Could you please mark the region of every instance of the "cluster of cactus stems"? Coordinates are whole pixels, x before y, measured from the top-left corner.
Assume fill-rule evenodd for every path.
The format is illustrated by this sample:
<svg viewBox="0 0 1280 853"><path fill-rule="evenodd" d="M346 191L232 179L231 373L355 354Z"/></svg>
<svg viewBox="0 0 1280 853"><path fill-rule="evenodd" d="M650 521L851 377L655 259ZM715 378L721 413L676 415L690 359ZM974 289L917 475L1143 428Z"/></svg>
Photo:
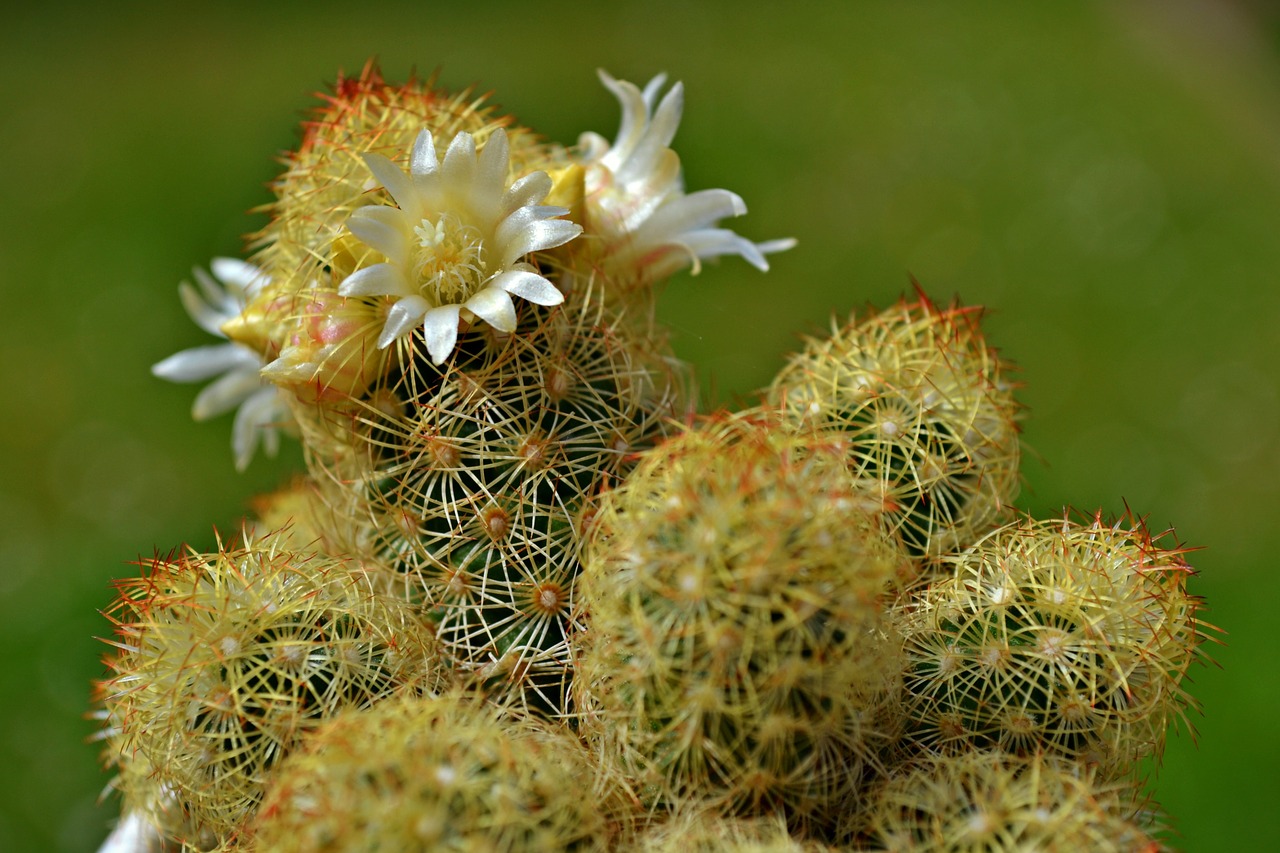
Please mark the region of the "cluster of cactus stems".
<svg viewBox="0 0 1280 853"><path fill-rule="evenodd" d="M690 369L675 358L653 313L659 291L675 272L732 254L763 270L792 240L752 242L718 224L746 208L729 190L685 191L673 142L684 92L659 77L643 89L600 73L624 113L615 141L588 132L571 148L547 142L470 94L442 93L431 80L390 84L371 66L338 82L306 121L246 260L219 259L180 292L193 320L225 342L181 352L154 367L164 379L213 382L196 399L197 419L238 408L232 439L238 468L288 433L302 443L307 473L253 503L253 517L209 554L190 550L143 561L141 576L119 581L107 674L97 685L97 718L123 816L102 851L611 850L1161 850L1170 842L1139 766L1157 766L1167 730L1197 708L1183 682L1216 630L1201 619L1183 548L1136 517L1073 513L1042 521L1018 512L1020 410L1009 363L985 342L978 308L935 305L921 289L886 310L861 312L801 349L746 411L696 413Z"/></svg>

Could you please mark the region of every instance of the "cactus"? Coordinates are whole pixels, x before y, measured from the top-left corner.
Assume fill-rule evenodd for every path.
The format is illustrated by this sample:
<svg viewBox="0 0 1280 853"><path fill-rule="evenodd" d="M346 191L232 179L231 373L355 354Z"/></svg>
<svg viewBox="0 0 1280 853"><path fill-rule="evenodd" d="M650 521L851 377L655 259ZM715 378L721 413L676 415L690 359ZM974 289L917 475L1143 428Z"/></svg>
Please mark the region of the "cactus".
<svg viewBox="0 0 1280 853"><path fill-rule="evenodd" d="M849 438L849 466L856 475L878 485L887 517L906 547L916 555L932 557L954 550L988 529L1017 495L1019 454L1017 422L1020 412L1009 377L1012 367L987 346L980 328L980 309L955 306L940 308L921 293L915 302L902 301L888 310L853 319L824 340L813 339L776 377L766 394L794 425L837 430Z"/></svg>
<svg viewBox="0 0 1280 853"><path fill-rule="evenodd" d="M1160 754L1167 728L1196 708L1182 681L1213 632L1188 589L1184 550L1133 520L1015 518L1021 413L1007 363L984 342L978 308L940 307L924 295L853 319L790 359L754 410L695 417L690 378L655 319L656 298L672 273L730 254L759 267L794 240L751 242L718 223L747 209L729 190L685 191L673 142L685 93L660 75L643 88L600 73L624 114L615 140L585 132L575 149L547 143L467 92L451 96L429 80L389 85L373 66L339 82L305 124L247 260L220 259L179 292L194 321L223 342L180 352L153 369L173 381L216 380L196 397L198 419L238 407L232 442L239 469L286 433L301 440L307 475L253 502L254 517L230 547L149 561L143 577L119 583L111 674L98 684L108 760L125 816L103 851L446 849L822 850L870 843L893 849L1156 849L1134 766Z"/></svg>
<svg viewBox="0 0 1280 853"><path fill-rule="evenodd" d="M943 853L947 851L980 850L1121 853L1162 850L1148 808L1136 787L1103 781L1066 760L1040 755L1022 756L977 752L925 759L906 768L876 789L864 814L851 812L841 826L841 842L850 846L864 836L876 849L892 853Z"/></svg>
<svg viewBox="0 0 1280 853"><path fill-rule="evenodd" d="M306 747L292 755L281 767L257 817L252 841L259 849L282 853L325 851L511 851L599 851L607 848L613 811L622 802L606 788L593 792L593 772L587 752L566 730L529 718L504 718L500 711L464 694L450 693L434 697L406 696L337 717L308 736Z"/></svg>
<svg viewBox="0 0 1280 853"><path fill-rule="evenodd" d="M1069 515L1057 520L1020 519L996 531L948 562L952 576L916 590L894 612L896 626L906 636L909 740L920 747L945 751L996 748L1027 754L1042 751L1097 765L1106 776L1135 771L1139 759L1160 755L1170 721L1186 721L1186 710L1195 704L1180 685L1191 664L1202 656L1201 641L1213 629L1199 619L1200 601L1185 588L1192 571L1184 559L1185 549L1149 532L1140 520L1126 516L1108 524L1100 515L1078 521Z"/></svg>
<svg viewBox="0 0 1280 853"><path fill-rule="evenodd" d="M274 767L308 729L343 710L367 706L400 689L436 689L444 682L431 636L403 603L376 593L366 573L344 561L289 551L283 540L269 533L240 548L148 561L144 576L119 582L120 595L110 612L117 627L111 677L99 683L107 761L122 768L115 784L122 790L126 807L140 811L173 838L192 845L231 839L254 810Z"/></svg>
<svg viewBox="0 0 1280 853"><path fill-rule="evenodd" d="M745 416L715 418L660 445L602 502L579 592L590 625L576 640L580 655L576 688L584 732L607 762L617 762L645 800L655 807L698 798L734 811L756 813L785 809L799 826L822 821L854 792L891 738L892 724L885 714L898 674L893 647L880 636L880 596L903 558L876 527L876 519L844 468L840 449L784 434L774 423Z"/></svg>

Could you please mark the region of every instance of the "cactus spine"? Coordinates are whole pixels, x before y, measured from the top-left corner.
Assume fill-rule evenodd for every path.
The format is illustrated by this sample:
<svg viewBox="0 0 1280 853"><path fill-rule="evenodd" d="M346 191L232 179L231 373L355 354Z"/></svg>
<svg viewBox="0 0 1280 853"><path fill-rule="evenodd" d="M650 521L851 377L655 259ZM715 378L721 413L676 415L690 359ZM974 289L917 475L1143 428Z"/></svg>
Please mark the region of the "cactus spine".
<svg viewBox="0 0 1280 853"><path fill-rule="evenodd" d="M579 528L597 492L624 473L634 454L665 433L667 420L683 408L683 379L652 321L652 294L632 287L624 305L568 250L535 252L515 268L554 279L558 308L519 300L509 329L464 320L449 358L442 363L416 330L387 345L384 336L401 303L374 296L345 296L350 281L393 266L364 240L384 247L386 217L406 212L415 187L437 200L451 200L483 226L484 195L466 179L503 160L487 150L497 144L510 154L501 180L513 181L508 199L521 187L546 186L551 200L572 209L582 204L581 167L571 167L565 154L463 97L447 97L418 82L394 88L368 69L360 78L344 81L311 123L280 182L258 258L271 282L230 331L273 359L263 373L289 393L315 489L335 522L327 546L383 568L383 586L422 609L455 667L547 714L563 713L570 671L566 638L571 629L573 588L579 569ZM450 240L477 230L444 233L453 213L427 211L418 235L444 280L472 274L477 260L456 260ZM451 147L437 171L424 171L423 132L444 143L461 139L479 149L471 160ZM547 217L551 207L527 207L529 217ZM514 241L503 224L493 234Z"/></svg>
<svg viewBox="0 0 1280 853"><path fill-rule="evenodd" d="M635 853L821 853L832 849L820 843L796 839L789 833L785 821L778 816L749 818L745 817L728 817L710 811L676 814L665 822L651 828L636 840Z"/></svg>
<svg viewBox="0 0 1280 853"><path fill-rule="evenodd" d="M684 91L660 76L643 88L600 74L624 113L616 140L585 132L574 150L544 143L467 93L452 97L419 80L391 86L372 67L339 83L305 125L248 262L222 258L180 291L191 318L223 343L181 351L153 368L163 379L212 382L197 396L197 417L238 408L232 442L239 468L283 429L301 439L309 476L258 501L237 546L151 562L142 579L120 583L112 674L100 684L108 754L127 811L113 842L197 850L450 849L822 850L827 842L901 849L1149 849L1131 766L1161 752L1166 727L1195 707L1181 681L1212 629L1200 620L1182 553L1134 521L1010 519L1018 485L1018 416L1009 367L983 340L977 308L939 307L924 296L854 319L792 358L754 411L694 418L685 374L653 316L657 290L675 270L734 254L761 270L793 240L752 242L717 224L747 208L723 188L686 194L674 150Z"/></svg>

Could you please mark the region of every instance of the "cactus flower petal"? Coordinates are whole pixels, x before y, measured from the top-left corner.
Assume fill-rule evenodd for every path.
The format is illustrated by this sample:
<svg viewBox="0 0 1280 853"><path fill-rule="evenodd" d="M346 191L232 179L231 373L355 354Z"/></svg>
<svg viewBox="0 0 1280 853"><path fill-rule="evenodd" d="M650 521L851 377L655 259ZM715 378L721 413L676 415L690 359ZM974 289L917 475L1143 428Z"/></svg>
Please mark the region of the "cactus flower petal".
<svg viewBox="0 0 1280 853"><path fill-rule="evenodd" d="M613 270L638 274L642 281L657 281L688 265L696 275L703 259L735 253L763 271L769 269L763 255L791 248L795 240L777 240L754 243L727 230L714 227L720 218L744 215L747 206L738 195L723 189L707 190L685 195L678 156L669 146L679 125L683 107L683 87L678 82L658 101L665 76L659 75L642 90L630 82L617 80L600 70L601 81L617 97L622 108L622 121L613 146L596 133L584 133L578 142L586 164L587 227L605 246L605 266Z"/></svg>
<svg viewBox="0 0 1280 853"><path fill-rule="evenodd" d="M421 131L410 153L408 175L384 156L368 155L364 159L374 178L386 189L397 206L362 207L350 216L346 225L353 236L387 259L351 272L338 289L342 296L387 296L395 299L379 339L380 348L410 333L420 320L428 350L434 363L444 362L456 343L458 322L477 317L504 331L514 331L516 320L513 294L540 305L557 305L562 299L552 283L536 273L525 259L530 254L563 245L583 232L580 225L561 218L567 209L541 204L553 187L550 177L539 171L507 185L510 151L504 130L497 129L480 148L470 133L460 132L449 142L441 162L430 131Z"/></svg>
<svg viewBox="0 0 1280 853"><path fill-rule="evenodd" d="M225 343L191 348L179 352L153 365L152 375L175 382L195 382L216 379L196 397L192 411L194 420L202 421L239 407L231 441L238 471L246 468L260 440L269 455L274 455L278 442L277 428L291 420L284 398L259 374L265 362L257 351L241 343L229 341ZM228 338L222 327L240 316L246 305L270 280L259 268L238 259L216 257L211 264L212 276L200 268L193 271L198 287L184 281L179 288L181 300L189 315L204 330L221 338Z"/></svg>
<svg viewBox="0 0 1280 853"><path fill-rule="evenodd" d="M509 333L515 331L517 319L511 296L506 290L491 286L483 289L465 303L465 308L500 331Z"/></svg>
<svg viewBox="0 0 1280 853"><path fill-rule="evenodd" d="M378 342L379 348L385 348L399 337L407 333L432 308L425 300L417 296L409 296L399 301L392 306Z"/></svg>
<svg viewBox="0 0 1280 853"><path fill-rule="evenodd" d="M493 285L511 294L540 305L551 306L562 303L565 297L551 282L541 275L528 271L516 270L504 273L494 279Z"/></svg>
<svg viewBox="0 0 1280 853"><path fill-rule="evenodd" d="M428 311L425 316L423 324L424 336L431 357L434 363L441 364L453 350L456 341L461 305L447 305Z"/></svg>

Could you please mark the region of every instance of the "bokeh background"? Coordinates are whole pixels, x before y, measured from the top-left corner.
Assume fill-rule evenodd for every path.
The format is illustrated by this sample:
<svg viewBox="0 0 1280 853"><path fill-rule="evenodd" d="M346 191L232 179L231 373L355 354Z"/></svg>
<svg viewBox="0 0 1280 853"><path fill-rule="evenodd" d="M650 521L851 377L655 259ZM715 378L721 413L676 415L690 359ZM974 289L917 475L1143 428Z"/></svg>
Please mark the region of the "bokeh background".
<svg viewBox="0 0 1280 853"><path fill-rule="evenodd" d="M91 851L101 840L117 804L96 802L105 782L85 714L92 679L101 675L111 578L137 571L129 562L188 542L205 550L244 513L249 496L272 488L300 465L296 447L239 475L232 469L228 418L196 426L187 417L195 387L162 384L147 367L175 350L207 342L177 302L176 283L212 256L239 253L283 151L296 141L296 122L335 75L377 57L390 80L439 68L442 85L493 90L498 104L547 136L570 144L588 128L613 137L618 108L594 76L598 65L639 83L662 69L686 83L686 117L677 139L690 189L725 186L742 194L752 211L732 226L750 238L799 237L767 276L733 260L672 282L662 307L681 354L698 365L709 400L730 404L768 381L798 337L859 306L892 302L917 278L933 297L987 305L989 339L1020 365L1027 415L1024 507L1046 516L1069 505L1118 513L1127 506L1197 547L1195 585L1230 644L1212 652L1223 668L1197 668L1191 690L1203 704L1197 747L1185 730L1171 738L1156 790L1192 851L1253 849L1280 836L1280 645L1277 641L1280 450L1280 19L1273 4L1198 0L1087 2L888 2L332 3L200 4L198 14L171 4L23 5L0 31L0 440L0 697L0 851Z"/></svg>

